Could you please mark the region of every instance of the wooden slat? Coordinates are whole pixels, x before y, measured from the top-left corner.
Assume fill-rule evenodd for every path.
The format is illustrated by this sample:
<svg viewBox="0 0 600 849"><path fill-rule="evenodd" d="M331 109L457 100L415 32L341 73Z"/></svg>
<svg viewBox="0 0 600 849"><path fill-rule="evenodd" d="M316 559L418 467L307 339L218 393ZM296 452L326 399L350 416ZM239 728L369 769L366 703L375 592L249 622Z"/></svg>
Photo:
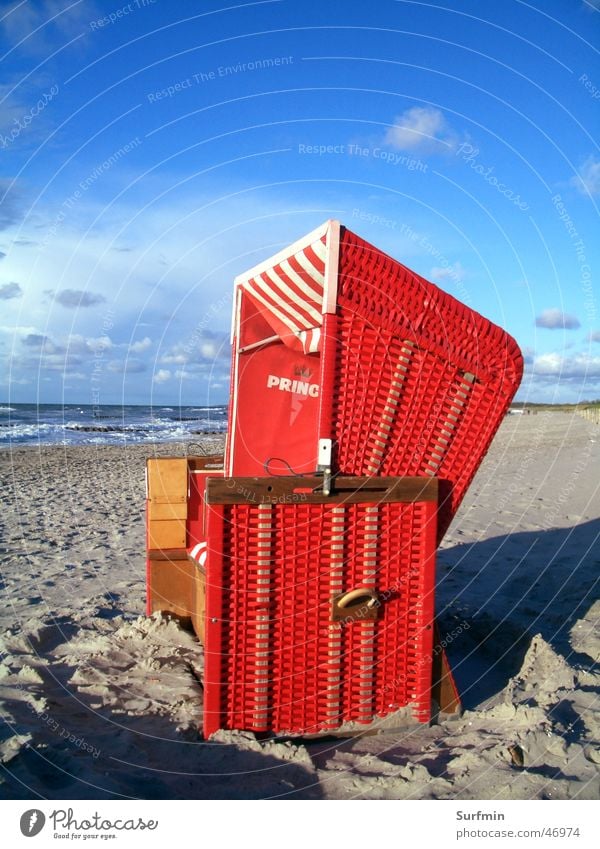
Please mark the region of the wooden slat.
<svg viewBox="0 0 600 849"><path fill-rule="evenodd" d="M217 455L212 455L192 457L188 457L187 460L190 471L216 471L224 469L224 454L219 454Z"/></svg>
<svg viewBox="0 0 600 849"><path fill-rule="evenodd" d="M175 561L188 559L188 553L186 548L177 548L173 549L154 549L147 552L147 556L149 560L158 561Z"/></svg>
<svg viewBox="0 0 600 849"><path fill-rule="evenodd" d="M150 560L148 593L150 597L150 608L151 612L161 611L188 620L192 618L194 585L194 566L185 558L175 562Z"/></svg>
<svg viewBox="0 0 600 849"><path fill-rule="evenodd" d="M166 520L179 520L184 522L187 518L187 498L183 502L171 503L167 503L148 501L148 517L149 521Z"/></svg>
<svg viewBox="0 0 600 849"><path fill-rule="evenodd" d="M186 458L152 458L147 461L149 499L153 501L172 502L187 498L187 486L188 464Z"/></svg>
<svg viewBox="0 0 600 849"><path fill-rule="evenodd" d="M414 477L358 477L352 476L335 478L332 493L326 497L322 492L323 479L319 477L278 476L268 477L208 478L206 499L208 504L265 503L274 504L305 503L310 504L331 503L398 502L438 501L438 482L436 478Z"/></svg>
<svg viewBox="0 0 600 849"><path fill-rule="evenodd" d="M206 577L204 569L193 560L194 566L194 582L192 600L192 614L191 616L193 629L201 643L205 644L205 618L206 596Z"/></svg>
<svg viewBox="0 0 600 849"><path fill-rule="evenodd" d="M186 525L185 521L177 520L164 520L160 521L150 521L148 524L148 549L161 549L184 548L186 544Z"/></svg>
<svg viewBox="0 0 600 849"><path fill-rule="evenodd" d="M186 458L155 458L147 460L149 499L147 505L149 549L164 549L186 547L187 496L188 488L188 466Z"/></svg>

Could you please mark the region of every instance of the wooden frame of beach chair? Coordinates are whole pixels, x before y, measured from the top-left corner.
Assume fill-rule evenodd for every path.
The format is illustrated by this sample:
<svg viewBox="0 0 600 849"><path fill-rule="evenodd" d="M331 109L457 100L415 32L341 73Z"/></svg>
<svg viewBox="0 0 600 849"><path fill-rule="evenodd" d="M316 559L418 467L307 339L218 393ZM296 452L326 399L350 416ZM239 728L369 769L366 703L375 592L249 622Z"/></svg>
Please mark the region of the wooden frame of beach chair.
<svg viewBox="0 0 600 849"><path fill-rule="evenodd" d="M193 621L193 611L197 608L198 562L188 555L197 542L205 538L204 478L211 475L223 475L223 455L208 455L188 458L172 457L149 458L146 467L146 569L147 587L146 610L147 615L160 611L176 617L185 625ZM200 620L197 615L195 621L198 626Z"/></svg>

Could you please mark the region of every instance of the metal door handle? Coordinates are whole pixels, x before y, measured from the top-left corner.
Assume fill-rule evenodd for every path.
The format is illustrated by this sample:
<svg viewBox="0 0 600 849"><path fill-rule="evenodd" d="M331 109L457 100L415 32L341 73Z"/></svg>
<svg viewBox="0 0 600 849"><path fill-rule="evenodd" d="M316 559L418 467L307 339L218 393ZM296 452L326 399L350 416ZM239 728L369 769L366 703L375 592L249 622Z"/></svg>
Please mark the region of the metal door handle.
<svg viewBox="0 0 600 849"><path fill-rule="evenodd" d="M360 598L368 599L365 603L367 607L371 608L378 603L378 597L374 590L366 588L357 588L348 592L341 597L337 599L337 606L343 609L347 608L353 602Z"/></svg>

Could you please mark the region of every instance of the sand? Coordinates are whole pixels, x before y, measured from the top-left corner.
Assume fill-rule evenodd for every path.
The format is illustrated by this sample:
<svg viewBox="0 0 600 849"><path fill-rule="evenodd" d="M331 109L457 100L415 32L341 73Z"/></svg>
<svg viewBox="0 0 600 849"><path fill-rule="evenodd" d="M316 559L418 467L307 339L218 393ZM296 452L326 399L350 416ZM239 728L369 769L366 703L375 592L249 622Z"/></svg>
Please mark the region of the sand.
<svg viewBox="0 0 600 849"><path fill-rule="evenodd" d="M440 626L466 707L461 718L369 737L308 743L256 741L252 734L221 732L208 743L200 738L203 655L193 635L158 614L148 620L144 615L144 462L147 455L181 453L183 446L79 447L20 448L1 452L2 602L0 629L1 797L6 798L194 798L597 799L600 792L599 701L600 607L597 590L600 561L600 427L569 413L507 417L444 541L438 558L438 606Z"/></svg>

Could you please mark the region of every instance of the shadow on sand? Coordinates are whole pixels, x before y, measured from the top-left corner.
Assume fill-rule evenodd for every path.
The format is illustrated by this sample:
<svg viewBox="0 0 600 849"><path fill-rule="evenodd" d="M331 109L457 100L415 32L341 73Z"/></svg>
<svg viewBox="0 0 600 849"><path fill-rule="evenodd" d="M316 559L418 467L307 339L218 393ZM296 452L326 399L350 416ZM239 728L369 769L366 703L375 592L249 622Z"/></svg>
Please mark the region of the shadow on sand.
<svg viewBox="0 0 600 849"><path fill-rule="evenodd" d="M76 635L79 626L67 617L61 617L29 639L38 680L17 686L10 697L5 692L0 719L0 744L12 740L15 744L14 756L0 765L0 799L212 799L323 798L317 777L311 765L293 760L293 753L279 748L271 753L250 736L241 743L204 741L195 728L178 729L171 715L152 712L142 716L95 705L98 699L81 692L71 681L76 671L75 665L53 655L54 649ZM198 703L202 697L198 684ZM41 696L44 706L40 712Z"/></svg>
<svg viewBox="0 0 600 849"><path fill-rule="evenodd" d="M513 533L438 551L437 610L442 638L459 629L461 622L467 624L447 648L452 667L465 708L474 709L504 688L509 678L518 673L532 637L538 634L574 667L589 669L595 660L588 655L577 651L570 641L570 631L578 620L584 618L592 605L599 597L600 565L600 518L571 527Z"/></svg>

